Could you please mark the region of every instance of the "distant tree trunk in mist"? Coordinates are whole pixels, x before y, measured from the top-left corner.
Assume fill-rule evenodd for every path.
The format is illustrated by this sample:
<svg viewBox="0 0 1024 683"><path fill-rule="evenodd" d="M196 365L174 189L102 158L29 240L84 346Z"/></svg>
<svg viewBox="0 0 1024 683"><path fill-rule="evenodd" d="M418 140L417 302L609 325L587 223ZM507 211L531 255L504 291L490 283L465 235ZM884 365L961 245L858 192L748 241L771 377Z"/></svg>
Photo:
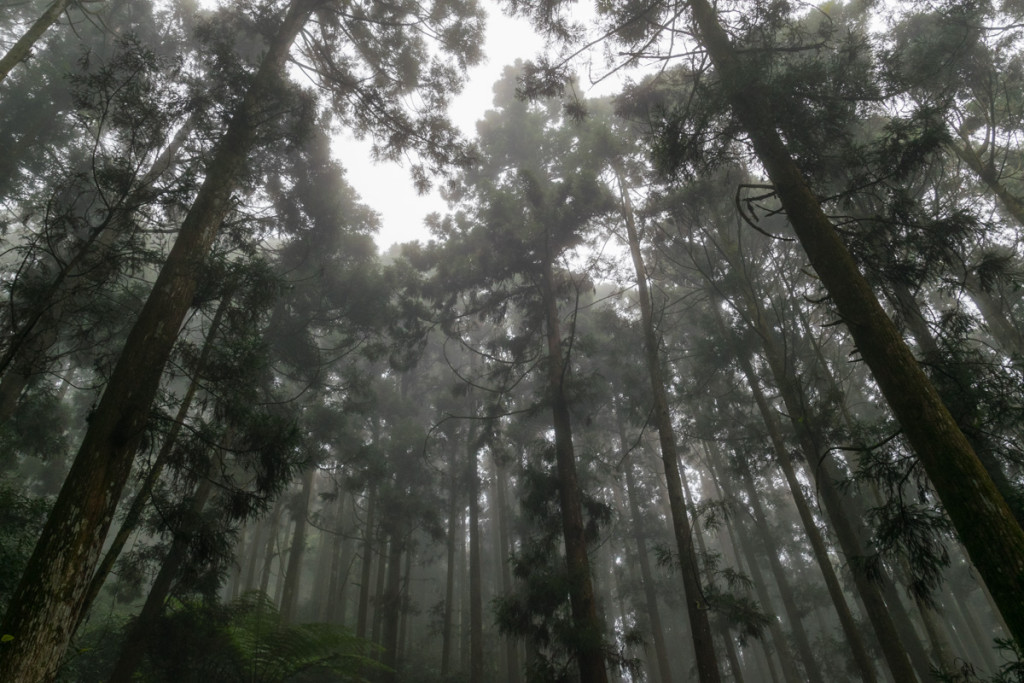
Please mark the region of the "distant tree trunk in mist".
<svg viewBox="0 0 1024 683"><path fill-rule="evenodd" d="M302 572L303 558L305 553L306 533L308 526L309 507L313 492L316 467L310 466L304 471L302 479L302 486L297 505L293 512L294 523L282 596L280 610L282 620L286 623L293 622L296 617Z"/></svg>
<svg viewBox="0 0 1024 683"><path fill-rule="evenodd" d="M445 593L441 634L442 638L441 669L442 677L450 673L453 640L452 636L454 615L455 591L455 583L457 568L457 560L456 556L457 540L461 527L462 510L459 505L459 469L457 457L451 457L449 465L450 469L450 491L448 513L448 526L446 538L446 551L447 555Z"/></svg>
<svg viewBox="0 0 1024 683"><path fill-rule="evenodd" d="M511 542L509 527L508 478L507 467L495 453L494 463L495 479L495 500L494 513L497 522L498 560L500 571L502 593L508 595L513 591L510 563ZM522 673L517 639L506 635L503 639L505 646L505 656L507 683L522 683Z"/></svg>
<svg viewBox="0 0 1024 683"><path fill-rule="evenodd" d="M371 592L371 572L375 550L374 543L376 533L376 525L377 489L372 485L367 494L367 509L363 535L362 552L360 576L360 589L357 607L356 636L360 638L367 638L369 604Z"/></svg>
<svg viewBox="0 0 1024 683"><path fill-rule="evenodd" d="M741 482L747 495L762 553L768 562L781 599L800 659L806 671L806 677L800 676L795 669L788 641L774 617L770 623L771 632L787 680L825 683L820 668L811 648L810 641L803 623L789 579L778 555L778 549L772 543L773 536L757 489L747 464L740 458L737 462ZM758 564L751 538L742 524L738 520L734 527L740 535L753 581L761 604L766 610L771 605L762 573ZM724 494L731 500L738 500L727 473L718 478ZM716 462L722 461L712 443L710 447Z"/></svg>
<svg viewBox="0 0 1024 683"><path fill-rule="evenodd" d="M110 683L129 683L144 657L148 641L157 619L162 615L166 601L177 578L188 557L189 542L200 524L199 518L213 491L213 485L207 477L199 482L193 494L188 517L183 527L174 531L173 540L147 596L146 600L140 613L133 622L121 647L120 654L109 679Z"/></svg>
<svg viewBox="0 0 1024 683"><path fill-rule="evenodd" d="M624 468L631 534L637 545L637 557L645 599L645 607L650 625L652 638L654 642L657 680L663 683L671 683L672 679L671 670L654 580L650 565L646 536L636 490L635 479L630 462L625 462ZM628 450L624 426L621 417L617 415L621 451L625 454Z"/></svg>
<svg viewBox="0 0 1024 683"><path fill-rule="evenodd" d="M391 528L388 533L389 540L386 573L382 565L379 575L386 578L376 612L380 612L382 636L380 643L383 649L382 662L385 667L396 670L398 662L398 646L401 603L402 557L405 550L404 532L399 528ZM397 671L384 674L385 681L398 681Z"/></svg>
<svg viewBox="0 0 1024 683"><path fill-rule="evenodd" d="M294 0L270 43L244 99L238 104L206 170L205 179L182 224L174 244L128 338L96 409L92 413L84 439L4 618L0 632L14 637L0 645L0 667L8 681L19 683L53 678L75 626L105 538L144 432L165 366L197 286L196 272L206 258L225 216L231 208L231 196L253 145L263 103L280 79L292 42L309 17L318 0Z"/></svg>
<svg viewBox="0 0 1024 683"><path fill-rule="evenodd" d="M691 0L690 5L698 38L705 48L734 109L769 177L804 250L898 421L916 452L970 556L984 578L1017 642L1024 643L1024 532L967 441L882 307L825 213L777 131L774 115L761 91L762 86L753 84L709 0Z"/></svg>
<svg viewBox="0 0 1024 683"><path fill-rule="evenodd" d="M468 485L469 509L469 587L470 609L470 683L483 683L484 674L482 580L479 513L480 509L479 500L480 487L479 483L476 439L471 431L467 440L466 459L466 481Z"/></svg>
<svg viewBox="0 0 1024 683"><path fill-rule="evenodd" d="M985 326L1002 351L1012 358L1014 362L1019 368L1024 362L1024 330L1008 318L1006 309L1003 302L989 290L985 287L976 273L970 272L965 275L965 287L971 299L975 304L982 315Z"/></svg>
<svg viewBox="0 0 1024 683"><path fill-rule="evenodd" d="M543 268L541 288L546 323L548 378L551 401L559 495L573 625L576 656L582 683L604 683L608 681L603 648L603 627L599 620L590 568L580 492L573 444L570 412L564 384L567 370L563 356L558 312L553 283L554 276L550 257L546 257Z"/></svg>
<svg viewBox="0 0 1024 683"><path fill-rule="evenodd" d="M622 210L637 282L646 361L652 393L653 409L653 420L658 430L660 447L664 466L672 523L682 574L684 592L696 656L697 669L701 683L716 683L721 680L708 613L708 607L704 603L697 559L693 548L691 524L683 495L684 480L678 464L678 452L661 362L659 342L654 328L652 304L629 192L621 170L616 169L622 197Z"/></svg>

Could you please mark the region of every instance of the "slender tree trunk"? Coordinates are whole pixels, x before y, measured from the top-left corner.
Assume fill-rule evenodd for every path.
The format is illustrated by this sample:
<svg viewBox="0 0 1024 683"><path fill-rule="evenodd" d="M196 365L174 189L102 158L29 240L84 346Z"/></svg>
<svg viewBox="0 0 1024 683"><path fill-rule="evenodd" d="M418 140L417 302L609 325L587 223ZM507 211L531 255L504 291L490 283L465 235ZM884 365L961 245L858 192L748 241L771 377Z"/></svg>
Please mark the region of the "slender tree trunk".
<svg viewBox="0 0 1024 683"><path fill-rule="evenodd" d="M367 509L363 537L360 579L360 590L357 607L356 636L360 638L367 638L369 604L371 591L371 572L375 550L374 545L374 538L376 534L376 517L377 495L376 487L371 486L367 496Z"/></svg>
<svg viewBox="0 0 1024 683"><path fill-rule="evenodd" d="M106 534L134 460L164 368L197 286L196 272L207 255L231 203L231 196L253 144L262 105L280 78L292 43L319 0L295 0L268 48L253 83L234 114L206 172L205 181L184 220L172 250L129 336L97 408L93 411L85 437L6 614L0 632L13 638L0 640L0 670L8 682L19 683L52 679L78 619Z"/></svg>
<svg viewBox="0 0 1024 683"><path fill-rule="evenodd" d="M461 524L462 511L458 504L459 479L458 474L458 458L452 456L450 464L450 491L448 517L448 525L446 543L447 559L444 608L442 620L442 636L441 671L443 677L450 673L453 640L452 636L455 600L455 582L457 567L456 555L457 539Z"/></svg>
<svg viewBox="0 0 1024 683"><path fill-rule="evenodd" d="M385 586L377 610L381 615L382 637L381 644L383 648L382 664L392 671L385 674L385 681L397 681L399 621L401 606L402 557L404 550L403 532L399 529L391 529L390 537ZM381 575L386 576L382 567Z"/></svg>
<svg viewBox="0 0 1024 683"><path fill-rule="evenodd" d="M290 623L295 620L297 613L303 562L308 524L309 506L312 499L316 467L311 466L303 473L302 488L297 506L293 512L294 524L281 602L280 612L283 623Z"/></svg>
<svg viewBox="0 0 1024 683"><path fill-rule="evenodd" d="M657 679L664 683L670 683L672 678L658 601L649 559L646 538L646 533L642 527L642 519L631 465L628 462L625 466L626 478L626 488L630 514L630 523L632 534L637 545L637 553L645 599L645 606L649 621L654 642L658 676ZM628 448L620 420L620 445L624 453Z"/></svg>
<svg viewBox="0 0 1024 683"><path fill-rule="evenodd" d="M636 275L644 340L645 357L652 393L654 422L657 427L666 480L673 527L683 578L683 586L694 645L699 678L702 683L717 683L720 679L712 632L708 616L708 608L703 601L698 563L693 546L691 524L683 495L683 477L678 465L678 451L661 364L659 342L654 329L652 305L628 188L621 170L616 169L621 191L624 220L627 230L629 246Z"/></svg>
<svg viewBox="0 0 1024 683"><path fill-rule="evenodd" d="M974 564L979 568L1017 643L1024 643L1024 533L944 404L902 339L839 237L779 135L761 86L752 82L708 0L690 0L697 33L717 71L733 107L769 177L804 250L852 336L861 355L921 461Z"/></svg>
<svg viewBox="0 0 1024 683"><path fill-rule="evenodd" d="M499 552L498 560L500 567L500 572L502 591L506 595L511 593L513 588L509 559L511 545L509 527L509 515L507 471L499 456L491 449L494 455L495 483L495 513L497 517ZM522 676L518 644L515 638L510 636L504 636L506 656L507 683L522 683Z"/></svg>
<svg viewBox="0 0 1024 683"><path fill-rule="evenodd" d="M981 313L988 331L999 347L1019 366L1024 363L1024 330L1008 318L1006 309L1003 302L990 291L986 289L976 273L970 272L966 274L964 284L967 292Z"/></svg>
<svg viewBox="0 0 1024 683"><path fill-rule="evenodd" d="M737 464L742 484L746 492L764 557L768 560L794 639L799 656L806 672L806 679L802 679L793 669L792 654L785 636L773 630L773 636L787 679L824 683L822 673L813 653L790 583L777 552L771 541L773 537L753 477L746 463L738 459ZM743 545L760 600L767 610L770 604L761 573L745 530L738 521L736 528L744 538ZM724 493L732 499L737 499L724 475L720 480ZM772 626L778 630L777 620L773 619Z"/></svg>
<svg viewBox="0 0 1024 683"><path fill-rule="evenodd" d="M269 585L272 566L274 560L278 554L278 541L280 533L280 521L283 510L283 506L279 500L275 504L269 523L266 544L260 576L260 584L259 589L261 593L269 599Z"/></svg>
<svg viewBox="0 0 1024 683"><path fill-rule="evenodd" d="M587 550L587 545L572 437L571 419L564 384L567 369L562 355L560 327L553 282L551 259L547 257L543 266L542 283L542 296L545 309L548 352L548 379L550 388L559 494L573 624L576 656L581 676L581 683L608 683L602 643L603 629L599 621Z"/></svg>
<svg viewBox="0 0 1024 683"><path fill-rule="evenodd" d="M1000 180L994 166L984 162L974 149L973 144L966 131L961 130L957 132L961 140L961 144L951 141L949 145L957 155L999 200L1004 209L1012 216L1019 226L1024 227L1024 202L1007 188Z"/></svg>
<svg viewBox="0 0 1024 683"><path fill-rule="evenodd" d="M470 612L470 683L483 683L484 674L482 584L479 513L479 478L477 468L476 440L471 431L467 441L466 480L468 485L469 507L469 566Z"/></svg>
<svg viewBox="0 0 1024 683"><path fill-rule="evenodd" d="M144 657L148 640L157 619L162 615L166 600L181 569L188 558L188 547L191 537L197 530L200 523L199 518L213 490L213 486L209 478L203 478L197 486L190 507L190 518L184 527L175 531L171 546L151 587L141 612L133 623L121 647L121 651L110 678L110 683L128 683Z"/></svg>
<svg viewBox="0 0 1024 683"><path fill-rule="evenodd" d="M83 600L75 630L84 622L95 599L99 594L130 536L135 530L144 512L152 491L172 453L178 437L187 417L199 385L199 380L213 350L213 343L231 298L226 294L221 300L211 322L196 366L195 375L190 381L170 429L147 475L127 512L123 521L92 578Z"/></svg>

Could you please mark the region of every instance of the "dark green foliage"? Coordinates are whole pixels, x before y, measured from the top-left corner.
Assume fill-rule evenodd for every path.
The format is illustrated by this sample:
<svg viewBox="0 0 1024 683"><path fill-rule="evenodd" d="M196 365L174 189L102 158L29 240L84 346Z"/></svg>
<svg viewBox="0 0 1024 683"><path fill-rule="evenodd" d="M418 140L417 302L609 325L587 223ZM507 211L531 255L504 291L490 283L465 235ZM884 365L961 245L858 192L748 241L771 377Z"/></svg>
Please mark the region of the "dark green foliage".
<svg viewBox="0 0 1024 683"><path fill-rule="evenodd" d="M381 667L373 658L373 645L354 636L343 627L325 624L285 625L271 600L259 593L250 593L229 604L177 602L159 619L145 644L146 654L139 675L142 681L174 683L213 681L228 683L302 683L360 681ZM103 680L104 658L111 655L100 641L94 651L86 645L102 634L95 631L85 637L79 652L65 672L67 680Z"/></svg>
<svg viewBox="0 0 1024 683"><path fill-rule="evenodd" d="M8 599L16 586L49 511L50 503L47 499L28 496L23 490L5 477L0 482L0 614L6 609Z"/></svg>

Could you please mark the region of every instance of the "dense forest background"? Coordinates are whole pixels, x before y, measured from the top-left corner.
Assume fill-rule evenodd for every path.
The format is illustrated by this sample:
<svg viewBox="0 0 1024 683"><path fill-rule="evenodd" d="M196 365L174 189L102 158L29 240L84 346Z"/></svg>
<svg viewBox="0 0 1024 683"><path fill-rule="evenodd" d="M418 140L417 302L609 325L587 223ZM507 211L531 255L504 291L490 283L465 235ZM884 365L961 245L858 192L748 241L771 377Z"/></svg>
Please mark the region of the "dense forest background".
<svg viewBox="0 0 1024 683"><path fill-rule="evenodd" d="M507 67L473 139L461 136L444 112L483 52L484 9L471 0L251 0L214 3L51 0L5 3L0 14L0 607L0 680L33 681L743 682L1024 681L1024 10L1017 0L798 3L781 0L598 3L582 12L554 0L510 0L501 9L531 20L552 48ZM342 131L371 141L376 159L404 161L419 188L440 187L449 209L428 219L432 239L377 251L378 214L351 187L331 140ZM588 100L572 72L583 49L598 49L626 86L617 96Z"/></svg>

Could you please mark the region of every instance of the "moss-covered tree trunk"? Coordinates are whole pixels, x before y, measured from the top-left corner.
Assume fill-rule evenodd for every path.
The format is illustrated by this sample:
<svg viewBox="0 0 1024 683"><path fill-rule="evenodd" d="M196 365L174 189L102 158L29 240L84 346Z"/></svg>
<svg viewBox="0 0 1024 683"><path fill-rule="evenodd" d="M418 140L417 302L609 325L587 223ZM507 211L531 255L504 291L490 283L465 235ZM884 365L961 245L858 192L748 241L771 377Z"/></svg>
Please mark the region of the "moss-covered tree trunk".
<svg viewBox="0 0 1024 683"><path fill-rule="evenodd" d="M769 177L804 250L852 336L858 350L921 461L974 564L986 582L1016 641L1024 644L1024 533L944 404L891 322L825 213L780 136L762 88L751 81L709 1L690 0L697 36L705 47L735 111Z"/></svg>
<svg viewBox="0 0 1024 683"><path fill-rule="evenodd" d="M262 106L280 79L292 43L319 0L295 0L270 44L251 86L233 115L207 169L205 181L184 220L172 250L128 338L100 402L91 415L85 437L0 628L0 678L11 683L26 683L53 678L78 619L103 543L146 426L164 368L197 286L197 270L205 259L231 205L231 198L255 139L255 128L263 115Z"/></svg>

